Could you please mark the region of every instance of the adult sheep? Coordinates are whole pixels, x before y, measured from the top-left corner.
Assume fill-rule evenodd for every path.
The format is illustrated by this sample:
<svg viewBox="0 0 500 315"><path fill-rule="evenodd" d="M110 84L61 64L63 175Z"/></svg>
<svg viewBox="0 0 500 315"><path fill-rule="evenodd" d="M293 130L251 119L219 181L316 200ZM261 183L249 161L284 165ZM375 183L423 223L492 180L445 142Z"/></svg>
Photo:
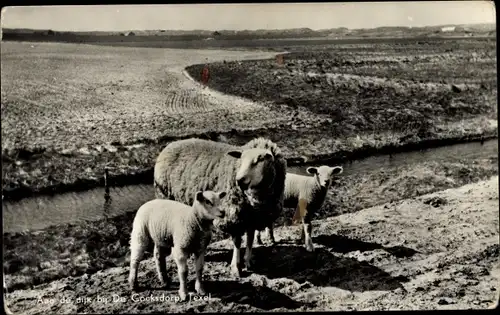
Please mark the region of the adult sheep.
<svg viewBox="0 0 500 315"><path fill-rule="evenodd" d="M244 262L247 270L251 269L251 257L255 231L259 231L272 224L282 212L283 206L283 199L286 171L286 161L277 145L269 140L262 138L254 139L242 146L238 146L194 138L171 142L163 150L158 157L154 169L154 183L156 198L172 199L187 204L192 204L192 199L196 191L203 190L223 191L227 192L227 197L222 200L221 209L226 211L226 217L222 219L214 219L214 226L227 235L231 236L233 244L233 254L231 264L231 271L235 277L239 277L241 272L240 259L240 248L243 236L246 232L247 240Z"/></svg>
<svg viewBox="0 0 500 315"><path fill-rule="evenodd" d="M313 176L306 176L290 173L286 173L285 189L284 194L284 207L289 208L297 207L293 218L293 222L297 222L302 221L301 237L301 241L304 241L306 249L312 252L314 248L311 237L312 235L312 218L318 210L322 207L333 176L341 174L344 169L340 166L331 167L325 165L318 167L308 167L306 171ZM270 239L274 243L273 229L272 224L267 227ZM262 244L260 232L257 232L257 243Z"/></svg>

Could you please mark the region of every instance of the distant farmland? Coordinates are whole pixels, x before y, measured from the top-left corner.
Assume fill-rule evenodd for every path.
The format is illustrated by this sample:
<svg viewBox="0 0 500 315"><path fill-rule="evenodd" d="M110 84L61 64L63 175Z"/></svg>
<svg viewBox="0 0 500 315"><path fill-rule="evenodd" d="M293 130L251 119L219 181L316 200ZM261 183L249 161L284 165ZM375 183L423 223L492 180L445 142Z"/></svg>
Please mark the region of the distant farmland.
<svg viewBox="0 0 500 315"><path fill-rule="evenodd" d="M204 49L215 48L239 48L256 49L294 46L340 44L355 44L364 43L368 44L385 43L402 43L411 42L416 40L433 41L471 39L472 36L476 40L495 40L496 31L482 32L454 32L444 33L436 31L399 31L382 29L380 30L354 30L348 33L343 32L339 33L314 32L290 33L286 32L280 33L265 34L249 33L212 35L211 33L170 35L160 32L154 34L142 32L134 33L82 33L56 32L49 30L45 31L17 30L4 30L2 36L4 41L18 41L83 43L99 45L134 47Z"/></svg>

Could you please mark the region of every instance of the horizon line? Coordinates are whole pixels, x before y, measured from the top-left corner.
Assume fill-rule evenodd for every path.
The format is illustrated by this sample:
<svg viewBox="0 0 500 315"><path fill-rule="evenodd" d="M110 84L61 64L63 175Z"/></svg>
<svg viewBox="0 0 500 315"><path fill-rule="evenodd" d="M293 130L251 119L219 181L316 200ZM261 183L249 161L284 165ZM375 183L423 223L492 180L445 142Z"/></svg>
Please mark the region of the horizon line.
<svg viewBox="0 0 500 315"><path fill-rule="evenodd" d="M414 28L437 27L453 26L462 25L480 25L487 24L496 25L496 21L494 22L473 23L441 24L415 26L391 25L386 25L369 28L350 28L341 26L337 27L317 29L313 29L309 27L281 28L283 29L276 28L274 29L245 29L241 30L229 29L165 29L134 29L112 30L64 30L52 28L39 28L5 27L1 26L1 30L7 29L16 30L22 29L29 30L37 31L50 30L60 32L105 32L112 32L139 31L154 31L158 30L171 31L182 31L186 32L199 31L235 31L239 32L246 31L274 30L283 31L288 30L309 29L313 31L319 31L333 29L337 29L344 28L350 30L367 30L390 27L395 27L411 29Z"/></svg>

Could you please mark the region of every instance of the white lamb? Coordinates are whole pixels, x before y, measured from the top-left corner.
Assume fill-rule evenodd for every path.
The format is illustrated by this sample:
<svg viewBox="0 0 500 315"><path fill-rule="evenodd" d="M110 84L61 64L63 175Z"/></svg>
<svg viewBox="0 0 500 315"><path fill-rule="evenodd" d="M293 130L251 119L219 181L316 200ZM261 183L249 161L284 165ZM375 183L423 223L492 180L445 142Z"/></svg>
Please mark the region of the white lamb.
<svg viewBox="0 0 500 315"><path fill-rule="evenodd" d="M181 300L185 300L187 296L187 277L188 273L187 260L192 253L195 257L196 276L195 289L198 294L205 294L202 284L202 273L206 249L211 239L213 222L214 218L224 218L225 212L220 207L220 199L226 196L226 192L207 191L198 191L195 195L193 205L189 206L172 200L162 199L155 199L147 202L139 208L133 222L130 245L131 251L129 285L132 290L137 289L137 277L138 267L145 250L152 240L154 244L154 255L159 279L162 286L167 286L166 259L171 253L177 265L180 285L179 294Z"/></svg>
<svg viewBox="0 0 500 315"><path fill-rule="evenodd" d="M331 184L332 176L341 174L344 169L340 166L331 167L325 165L318 167L308 167L307 172L313 175L312 177L290 173L286 173L284 196L284 207L289 208L296 207L296 211L293 219L293 223L302 221L303 227L301 230L301 241L305 241L305 246L308 251L314 251L314 247L311 239L312 229L311 221L316 211L320 209L324 202L328 190ZM267 228L271 242L274 243L273 227L270 224ZM257 243L262 244L260 232L257 232Z"/></svg>

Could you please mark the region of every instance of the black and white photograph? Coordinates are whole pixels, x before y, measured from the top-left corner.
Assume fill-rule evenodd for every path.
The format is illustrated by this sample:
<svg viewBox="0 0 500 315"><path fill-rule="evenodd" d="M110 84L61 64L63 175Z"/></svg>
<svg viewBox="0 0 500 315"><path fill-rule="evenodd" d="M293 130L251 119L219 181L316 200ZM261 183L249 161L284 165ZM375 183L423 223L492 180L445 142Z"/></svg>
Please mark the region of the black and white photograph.
<svg viewBox="0 0 500 315"><path fill-rule="evenodd" d="M496 5L494 1L460 1L134 4L3 6L1 13L1 97L3 306L5 314L107 314L442 310L473 310L497 308L500 288Z"/></svg>

